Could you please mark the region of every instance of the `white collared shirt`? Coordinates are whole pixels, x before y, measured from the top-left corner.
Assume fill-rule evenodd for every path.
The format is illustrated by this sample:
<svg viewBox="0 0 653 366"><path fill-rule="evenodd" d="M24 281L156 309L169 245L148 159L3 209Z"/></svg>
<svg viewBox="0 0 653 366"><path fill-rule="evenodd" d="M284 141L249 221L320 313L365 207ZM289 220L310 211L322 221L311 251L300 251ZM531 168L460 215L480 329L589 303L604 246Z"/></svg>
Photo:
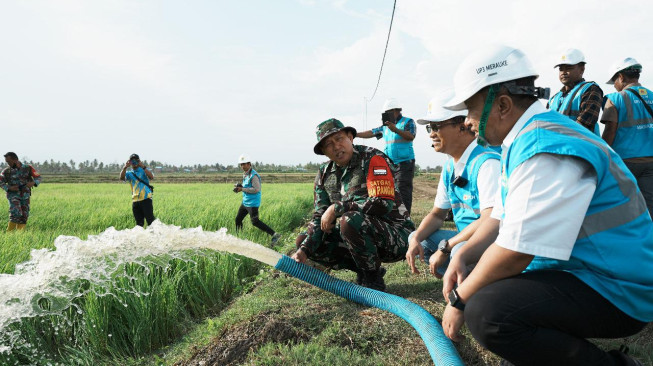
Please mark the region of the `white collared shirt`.
<svg viewBox="0 0 653 366"><path fill-rule="evenodd" d="M479 207L481 211L494 206L494 202L497 192L499 192L499 182L501 166L499 160L495 159L488 159L480 167L477 179L477 183L479 198ZM437 191L434 203L434 206L446 210L451 208L451 204L441 174L441 178L438 184ZM476 140L473 140L465 150L458 161L454 165L454 174L457 175L456 172L462 172L466 165L469 157L474 149L478 146ZM445 166L449 164L448 159ZM450 155L449 159L453 159Z"/></svg>
<svg viewBox="0 0 653 366"><path fill-rule="evenodd" d="M504 206L501 199L501 189L498 190L492 214L493 218L501 220L499 233L495 243L504 248L522 253L562 260L568 260L571 254L581 226L597 185L597 175L591 164L579 158L563 155L540 153L525 161L512 172L508 181L508 193ZM502 143L503 151L507 151L519 132L530 118L537 114L547 112L545 107L538 100L527 109L513 127Z"/></svg>

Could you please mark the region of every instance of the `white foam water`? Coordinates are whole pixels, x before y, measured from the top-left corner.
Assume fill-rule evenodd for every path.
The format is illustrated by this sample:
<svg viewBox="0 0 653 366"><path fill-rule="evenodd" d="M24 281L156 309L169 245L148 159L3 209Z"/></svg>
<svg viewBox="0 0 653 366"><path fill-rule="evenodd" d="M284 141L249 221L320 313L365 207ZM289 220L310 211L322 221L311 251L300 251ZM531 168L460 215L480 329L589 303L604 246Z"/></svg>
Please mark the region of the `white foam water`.
<svg viewBox="0 0 653 366"><path fill-rule="evenodd" d="M90 236L85 240L72 236L60 236L54 241L55 250L46 249L32 250L31 259L16 266L15 274L0 274L0 335L4 333L8 325L25 318L54 314L58 314L74 305L72 300L84 294L84 290L69 284L74 281L85 280L92 284L109 284L114 273L125 263L142 263L142 258L168 255L174 258L182 258L182 253L194 249L208 249L233 253L252 258L272 266L276 265L282 255L275 251L252 242L229 235L224 228L216 232L204 231L201 227L185 229L172 225L167 225L157 220L146 229L137 226L133 229L117 230L111 227L100 234ZM11 345L6 343L8 337L0 341L0 354L11 350ZM47 306L42 306L42 298L47 302Z"/></svg>

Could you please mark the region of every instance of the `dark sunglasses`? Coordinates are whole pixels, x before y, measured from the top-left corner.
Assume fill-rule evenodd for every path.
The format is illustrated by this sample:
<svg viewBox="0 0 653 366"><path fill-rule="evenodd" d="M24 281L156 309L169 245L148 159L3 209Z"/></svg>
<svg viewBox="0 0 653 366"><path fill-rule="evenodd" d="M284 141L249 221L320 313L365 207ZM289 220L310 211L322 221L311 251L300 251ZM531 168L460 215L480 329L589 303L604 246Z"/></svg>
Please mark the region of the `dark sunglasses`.
<svg viewBox="0 0 653 366"><path fill-rule="evenodd" d="M443 126L456 124L461 123L458 121L451 121L453 122L439 123L432 122L425 126L428 133L429 133L433 132L431 131L438 132Z"/></svg>

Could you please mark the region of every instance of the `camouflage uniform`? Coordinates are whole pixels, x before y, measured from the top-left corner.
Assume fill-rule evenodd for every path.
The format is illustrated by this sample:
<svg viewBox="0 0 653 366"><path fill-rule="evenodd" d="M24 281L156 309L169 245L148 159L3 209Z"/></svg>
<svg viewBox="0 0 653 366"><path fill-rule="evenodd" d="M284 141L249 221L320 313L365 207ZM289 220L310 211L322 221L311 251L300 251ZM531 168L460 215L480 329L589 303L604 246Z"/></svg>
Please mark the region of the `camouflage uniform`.
<svg viewBox="0 0 653 366"><path fill-rule="evenodd" d="M9 221L18 224L26 224L29 216L31 190L26 184L32 181L37 185L41 183L41 177L37 171L30 165L23 164L18 168L7 167L0 174L0 182L2 189L6 191L6 196L9 202ZM15 185L19 186L19 191L9 191L8 189Z"/></svg>
<svg viewBox="0 0 653 366"><path fill-rule="evenodd" d="M355 145L353 155L347 167L339 167L332 161L322 164L316 177L314 188L314 199L315 211L307 230L306 237L298 244L311 260L336 269L349 269L353 271L371 271L379 268L381 262L394 262L404 259L408 246L408 236L415 228L400 197L393 180L392 164L384 153L371 147ZM321 230L320 219L328 207L336 204L335 210L336 216L340 218L331 232L327 234Z"/></svg>

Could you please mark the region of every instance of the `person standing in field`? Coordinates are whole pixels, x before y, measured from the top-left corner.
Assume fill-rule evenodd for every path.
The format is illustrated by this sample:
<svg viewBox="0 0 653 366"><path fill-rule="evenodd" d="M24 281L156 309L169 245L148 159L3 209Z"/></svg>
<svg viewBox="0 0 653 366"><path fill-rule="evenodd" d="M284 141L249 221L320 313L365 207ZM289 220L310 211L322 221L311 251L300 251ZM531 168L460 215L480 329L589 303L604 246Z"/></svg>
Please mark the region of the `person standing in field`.
<svg viewBox="0 0 653 366"><path fill-rule="evenodd" d="M507 46L479 47L459 65L454 77L455 97L444 106L452 110L468 109L467 123L478 135L480 141L502 146L500 192L495 200L491 217L482 224L451 260L443 280L443 293L449 301L442 317L443 331L454 341L462 341L461 328L464 322L473 336L480 344L513 365L639 365L624 349L604 351L587 338L621 338L639 333L653 318L653 271L647 269L653 261L653 223L634 177L614 150L590 130L553 111L547 111L538 99L546 96L547 90L534 85L538 74L523 51Z"/></svg>
<svg viewBox="0 0 653 366"><path fill-rule="evenodd" d="M378 149L352 144L357 131L351 127L345 127L338 119L330 119L319 124L316 131L317 141L313 151L319 155L326 155L330 160L319 167L314 186L314 213L305 234L300 234L296 241L297 250L292 258L301 263L311 260L334 269L348 269L357 273L357 284L385 292L386 286L383 277L386 271L381 266L381 262L394 262L402 260L408 247L408 236L415 228L396 189L390 159Z"/></svg>
<svg viewBox="0 0 653 366"><path fill-rule="evenodd" d="M613 84L617 92L606 95L604 109L600 122L605 124L605 129L602 137L624 161L626 165L637 180L638 185L646 201L649 213L653 213L653 91L642 86L638 81L643 67L633 58L628 57L620 60L612 66L611 77L607 84Z"/></svg>
<svg viewBox="0 0 653 366"><path fill-rule="evenodd" d="M415 264L415 257L418 256L425 261L433 275L439 278L443 275L452 256L468 240L483 221L489 219L498 187L498 180L501 172L500 154L488 147L483 147L477 144L474 132L465 126L466 110L452 111L442 108L453 96L452 90L444 90L430 101L427 115L416 123L425 125L436 152L447 154L449 158L446 162L439 181L433 209L424 218L416 231L409 236L409 247L405 258L413 273L419 273ZM451 208L457 230L443 230L442 225Z"/></svg>
<svg viewBox="0 0 653 366"><path fill-rule="evenodd" d="M0 174L0 184L2 189L6 191L6 196L9 202L9 221L7 231L20 230L24 229L28 220L30 209L30 205L31 189L41 183L41 176L33 166L24 164L20 162L17 155L13 152L7 152L4 156L8 167L3 170Z"/></svg>
<svg viewBox="0 0 653 366"><path fill-rule="evenodd" d="M416 129L415 122L410 118L401 115L402 107L396 99L390 98L385 101L383 109L385 113L382 114L383 125L374 129L357 133L356 137L365 138L370 138L375 137L379 139L383 138L386 144L384 150L385 154L396 165L397 169L394 179L400 193L402 201L410 216L412 204L413 182L415 166L415 156L413 146L413 141L416 135Z"/></svg>
<svg viewBox="0 0 653 366"><path fill-rule="evenodd" d="M261 180L259 175L252 167L251 160L248 156L243 154L238 158L238 164L243 171L243 176L242 183L234 187L234 193L242 192L242 202L235 219L236 231L242 230L244 218L249 214L252 225L265 232L271 236L271 244L273 245L277 243L281 236L259 219L259 208L261 204L262 191L261 190Z"/></svg>
<svg viewBox="0 0 653 366"><path fill-rule="evenodd" d="M559 71L559 79L563 85L562 89L550 99L547 108L563 114L600 136L598 121L603 99L603 92L599 86L594 81L585 81L583 77L586 62L583 54L580 50L574 49L568 49L560 56L559 63L553 67L558 67Z"/></svg>
<svg viewBox="0 0 653 366"><path fill-rule="evenodd" d="M155 219L153 212L153 204L152 200L153 192L153 188L150 184L150 180L154 179L153 173L141 162L138 154L132 154L129 159L125 164L120 173L120 180L130 182L132 191L132 212L137 225L143 227L146 220L149 226ZM131 167L131 172L126 170Z"/></svg>

